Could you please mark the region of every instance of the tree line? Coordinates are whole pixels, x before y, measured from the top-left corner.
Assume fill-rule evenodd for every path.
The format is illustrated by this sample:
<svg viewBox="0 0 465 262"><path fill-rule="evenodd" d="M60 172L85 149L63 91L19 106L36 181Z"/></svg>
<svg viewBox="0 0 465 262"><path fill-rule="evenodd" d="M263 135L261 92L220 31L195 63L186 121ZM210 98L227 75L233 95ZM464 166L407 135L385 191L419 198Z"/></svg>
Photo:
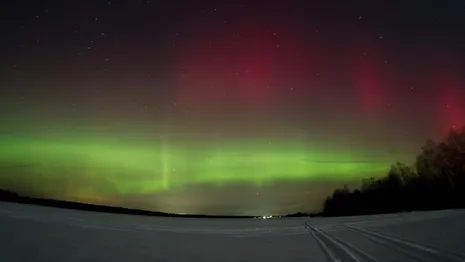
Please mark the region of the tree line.
<svg viewBox="0 0 465 262"><path fill-rule="evenodd" d="M408 165L399 162L392 166L386 176L379 178L371 177L363 180L360 189L351 190L346 186L337 189L325 200L323 212L324 216L339 216L373 214L420 210L465 208L465 125L463 129L451 129L445 139L437 143L432 140L428 140L417 156L413 165Z"/></svg>

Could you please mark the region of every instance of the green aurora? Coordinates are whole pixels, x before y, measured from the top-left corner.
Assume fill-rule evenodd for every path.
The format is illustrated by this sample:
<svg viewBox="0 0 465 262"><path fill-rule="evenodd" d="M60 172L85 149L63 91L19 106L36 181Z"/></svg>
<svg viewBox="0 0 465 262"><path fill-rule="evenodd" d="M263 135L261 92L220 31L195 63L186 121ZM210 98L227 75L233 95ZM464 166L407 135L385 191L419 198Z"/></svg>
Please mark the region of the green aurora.
<svg viewBox="0 0 465 262"><path fill-rule="evenodd" d="M0 157L2 165L10 171L2 173L2 182L18 180L28 180L33 182L46 192L57 187L52 182L47 190L47 182L73 177L84 177L89 185L98 184L103 180L112 185L107 193L98 188L91 189L77 188L67 193L67 198L76 199L85 191L97 199L117 195L143 195L160 193L184 188L195 185L225 185L237 183L260 187L276 182L320 181L325 180L331 181L354 180L364 177L385 173L391 162L384 161L368 162L360 162L361 156L351 152L340 153L336 150L307 149L302 142L288 143L246 143L230 142L222 145L206 144L189 147L172 145L168 142L154 141L137 142L105 139L84 139L16 138L8 137L0 141Z"/></svg>

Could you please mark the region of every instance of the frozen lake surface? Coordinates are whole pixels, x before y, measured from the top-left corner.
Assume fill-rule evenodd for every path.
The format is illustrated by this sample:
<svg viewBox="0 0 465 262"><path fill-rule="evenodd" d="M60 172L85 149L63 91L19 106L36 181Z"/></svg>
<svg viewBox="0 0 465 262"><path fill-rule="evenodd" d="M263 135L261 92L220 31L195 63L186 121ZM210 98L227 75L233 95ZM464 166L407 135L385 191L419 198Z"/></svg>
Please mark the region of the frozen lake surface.
<svg viewBox="0 0 465 262"><path fill-rule="evenodd" d="M209 261L213 262L232 261L393 261L465 261L465 210L453 210L353 217L325 218L245 219L211 219L154 217L100 213L12 203L0 202L0 261L10 262L19 261L52 262L83 261L87 262L98 261Z"/></svg>

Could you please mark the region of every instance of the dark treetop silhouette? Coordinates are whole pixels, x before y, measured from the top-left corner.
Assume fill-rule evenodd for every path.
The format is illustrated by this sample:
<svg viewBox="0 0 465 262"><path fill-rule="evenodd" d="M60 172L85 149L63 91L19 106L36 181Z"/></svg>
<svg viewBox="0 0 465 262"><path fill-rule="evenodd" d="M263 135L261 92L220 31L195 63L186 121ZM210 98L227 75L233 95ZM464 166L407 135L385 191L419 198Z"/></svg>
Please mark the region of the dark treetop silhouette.
<svg viewBox="0 0 465 262"><path fill-rule="evenodd" d="M335 190L332 196L327 198L324 205L324 214L329 216L344 215L356 215L417 210L425 210L449 208L465 208L465 126L461 129L451 130L446 138L439 143L428 140L417 157L414 166L408 166L399 162L392 167L386 176L378 179L373 178L363 179L361 188L351 191L347 186Z"/></svg>

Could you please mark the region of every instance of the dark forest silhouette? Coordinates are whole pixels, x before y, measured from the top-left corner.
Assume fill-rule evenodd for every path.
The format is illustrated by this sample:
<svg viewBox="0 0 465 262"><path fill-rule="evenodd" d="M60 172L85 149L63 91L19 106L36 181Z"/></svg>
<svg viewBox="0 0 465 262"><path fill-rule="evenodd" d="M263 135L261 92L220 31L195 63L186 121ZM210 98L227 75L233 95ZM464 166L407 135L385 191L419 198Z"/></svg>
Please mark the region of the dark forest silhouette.
<svg viewBox="0 0 465 262"><path fill-rule="evenodd" d="M399 162L393 165L386 176L379 178L372 178L364 179L360 189L351 190L346 186L335 190L332 195L325 200L323 214L327 216L334 216L357 215L397 212L419 210L450 209L465 207L465 127L458 130L451 130L445 139L439 143L429 140L422 148L413 165L409 166Z"/></svg>

